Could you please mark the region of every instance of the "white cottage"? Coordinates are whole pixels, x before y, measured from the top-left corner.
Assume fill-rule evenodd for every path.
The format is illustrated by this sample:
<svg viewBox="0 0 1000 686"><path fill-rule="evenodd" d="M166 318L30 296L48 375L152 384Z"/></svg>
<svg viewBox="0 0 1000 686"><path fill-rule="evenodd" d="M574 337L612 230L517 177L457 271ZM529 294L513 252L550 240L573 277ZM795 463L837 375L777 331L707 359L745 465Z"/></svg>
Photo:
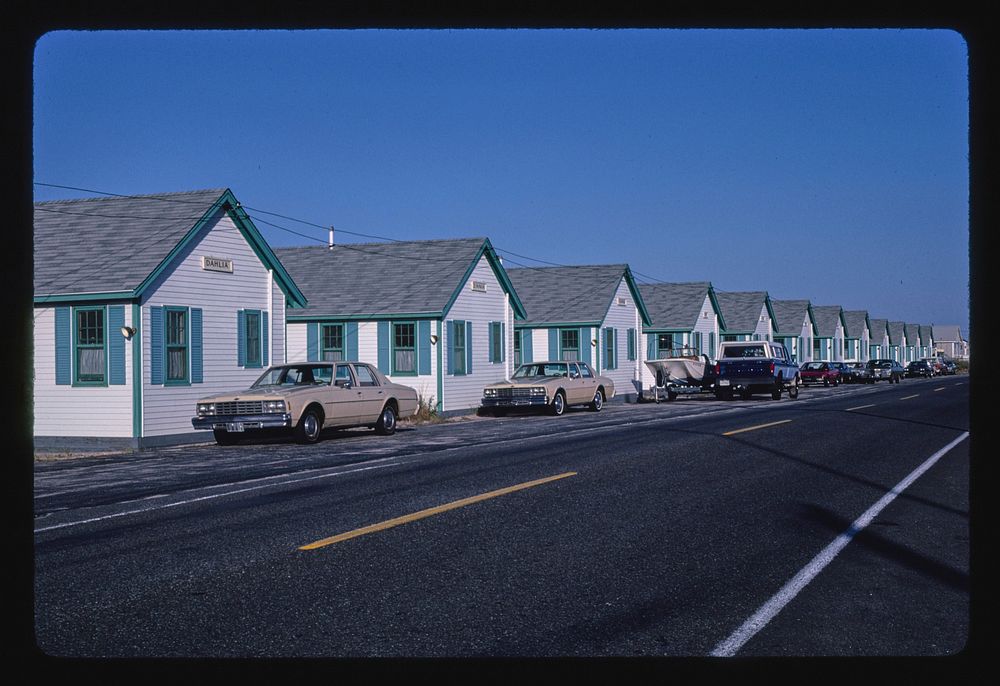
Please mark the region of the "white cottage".
<svg viewBox="0 0 1000 686"><path fill-rule="evenodd" d="M34 204L34 441L37 449L96 447L135 448L206 440L204 433L191 429L196 400L204 395L249 386L272 359L284 358L285 309L305 306L305 299L228 188L179 193L40 202Z"/></svg>
<svg viewBox="0 0 1000 686"><path fill-rule="evenodd" d="M870 319L870 323L871 339L869 347L869 359L891 359L888 320L884 319Z"/></svg>
<svg viewBox="0 0 1000 686"><path fill-rule="evenodd" d="M775 341L783 343L796 363L801 364L812 360L813 346L813 341L816 335L816 323L810 300L772 300L772 308L775 314L776 326Z"/></svg>
<svg viewBox="0 0 1000 686"><path fill-rule="evenodd" d="M712 359L716 359L721 331L725 325L714 289L710 282L693 282L642 284L640 287L651 321L642 329L645 334L644 359L658 359L667 355L673 347L690 347ZM655 378L644 363L642 369L642 384L644 389L651 389L655 384Z"/></svg>
<svg viewBox="0 0 1000 686"><path fill-rule="evenodd" d="M286 361L310 360L358 360L374 364L392 380L416 389L422 401L442 415L465 413L480 406L483 386L508 378L513 369L513 324L525 316L524 308L488 238L474 238L335 245L276 249L276 253L310 300L307 307L288 316Z"/></svg>
<svg viewBox="0 0 1000 686"><path fill-rule="evenodd" d="M767 292L726 292L716 291L717 298L724 323L721 338L725 341L772 340L777 326L770 298Z"/></svg>
<svg viewBox="0 0 1000 686"><path fill-rule="evenodd" d="M516 325L514 343L515 363L550 360L580 360L588 363L600 374L614 380L617 398L632 402L638 397L642 370L640 332L650 321L642 298L628 264L613 264L509 269L508 273L528 313L528 317Z"/></svg>
<svg viewBox="0 0 1000 686"><path fill-rule="evenodd" d="M908 344L906 334L906 326L904 322L900 321L888 321L889 347L889 358L894 360L904 365L907 363L905 359Z"/></svg>
<svg viewBox="0 0 1000 686"><path fill-rule="evenodd" d="M844 360L852 362L866 362L870 359L871 329L871 323L866 310L844 310L843 315L846 326L846 335L844 345Z"/></svg>
<svg viewBox="0 0 1000 686"><path fill-rule="evenodd" d="M842 307L838 305L832 306L822 306L814 305L812 309L815 317L817 334L814 340L813 351L814 360L833 361L844 361L844 343L846 332L846 326Z"/></svg>

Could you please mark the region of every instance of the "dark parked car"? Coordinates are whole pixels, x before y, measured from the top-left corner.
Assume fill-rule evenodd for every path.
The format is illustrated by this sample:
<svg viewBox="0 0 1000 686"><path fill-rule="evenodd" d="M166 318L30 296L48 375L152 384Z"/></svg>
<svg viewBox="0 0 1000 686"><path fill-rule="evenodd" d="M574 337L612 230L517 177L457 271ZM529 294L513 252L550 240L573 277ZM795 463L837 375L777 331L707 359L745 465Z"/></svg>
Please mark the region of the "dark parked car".
<svg viewBox="0 0 1000 686"><path fill-rule="evenodd" d="M934 370L928 362L924 360L916 360L911 362L907 365L906 372L906 377L934 377Z"/></svg>
<svg viewBox="0 0 1000 686"><path fill-rule="evenodd" d="M868 383L871 378L871 373L864 362L853 362L846 365L850 368L850 377L849 382L858 383Z"/></svg>
<svg viewBox="0 0 1000 686"><path fill-rule="evenodd" d="M821 383L825 386L836 386L840 383L841 377L841 373L839 368L834 366L836 363L822 361L805 362L800 368L800 377L803 384L812 384Z"/></svg>
<svg viewBox="0 0 1000 686"><path fill-rule="evenodd" d="M943 363L939 358L934 357L932 358L922 358L930 367L934 375L938 375L946 373Z"/></svg>
<svg viewBox="0 0 1000 686"><path fill-rule="evenodd" d="M850 383L854 381L853 367L848 362L829 362L828 364L838 369L840 373L840 383Z"/></svg>
<svg viewBox="0 0 1000 686"><path fill-rule="evenodd" d="M866 364L872 374L871 381L873 383L882 380L886 380L892 383L899 383L905 375L905 370L897 361L890 359L873 359Z"/></svg>
<svg viewBox="0 0 1000 686"><path fill-rule="evenodd" d="M941 360L942 370L941 368L940 374L953 375L957 373L957 365L954 361L950 360Z"/></svg>

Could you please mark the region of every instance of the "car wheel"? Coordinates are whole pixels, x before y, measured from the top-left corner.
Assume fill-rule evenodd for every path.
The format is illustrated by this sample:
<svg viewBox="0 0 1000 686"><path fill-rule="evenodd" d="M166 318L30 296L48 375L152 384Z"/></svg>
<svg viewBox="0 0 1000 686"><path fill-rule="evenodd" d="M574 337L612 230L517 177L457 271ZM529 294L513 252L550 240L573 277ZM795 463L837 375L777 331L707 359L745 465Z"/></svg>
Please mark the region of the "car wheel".
<svg viewBox="0 0 1000 686"><path fill-rule="evenodd" d="M598 412L603 408L604 400L603 390L598 389L595 393L594 397L590 405L590 409L593 411Z"/></svg>
<svg viewBox="0 0 1000 686"><path fill-rule="evenodd" d="M773 389L771 393L771 398L774 400L780 400L783 386L783 379L779 376Z"/></svg>
<svg viewBox="0 0 1000 686"><path fill-rule="evenodd" d="M566 405L565 404L565 397L562 391L557 391L550 406L550 413L554 416L560 416L564 414Z"/></svg>
<svg viewBox="0 0 1000 686"><path fill-rule="evenodd" d="M790 399L797 399L799 394L799 385L797 377L788 387L788 394Z"/></svg>
<svg viewBox="0 0 1000 686"><path fill-rule="evenodd" d="M827 378L826 377L823 381L823 385L827 387L830 385L830 380Z"/></svg>
<svg viewBox="0 0 1000 686"><path fill-rule="evenodd" d="M679 394L674 391L668 390L667 393L667 399L670 401L675 401L678 395Z"/></svg>
<svg viewBox="0 0 1000 686"><path fill-rule="evenodd" d="M322 420L318 411L313 408L308 408L303 414L295 428L294 435L297 442L305 444L312 444L317 442L322 430Z"/></svg>
<svg viewBox="0 0 1000 686"><path fill-rule="evenodd" d="M218 445L227 446L236 444L239 440L238 436L227 431L217 429L213 431L215 440Z"/></svg>
<svg viewBox="0 0 1000 686"><path fill-rule="evenodd" d="M375 426L376 433L383 435L392 435L396 429L396 413L395 408L391 403L387 403L382 412Z"/></svg>

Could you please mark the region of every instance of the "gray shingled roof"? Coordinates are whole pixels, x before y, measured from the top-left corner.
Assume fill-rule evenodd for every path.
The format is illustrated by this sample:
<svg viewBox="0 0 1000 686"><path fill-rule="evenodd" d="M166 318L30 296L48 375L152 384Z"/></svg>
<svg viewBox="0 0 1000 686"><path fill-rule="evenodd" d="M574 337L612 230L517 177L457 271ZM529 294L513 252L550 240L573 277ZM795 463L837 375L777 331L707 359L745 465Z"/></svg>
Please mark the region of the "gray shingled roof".
<svg viewBox="0 0 1000 686"><path fill-rule="evenodd" d="M327 246L276 248L275 253L308 300L308 307L295 311L294 316L365 316L443 312L486 242L485 238L453 239L335 245L332 249Z"/></svg>
<svg viewBox="0 0 1000 686"><path fill-rule="evenodd" d="M751 333L756 330L762 310L767 300L767 292L724 292L716 291L716 295L725 324L725 333Z"/></svg>
<svg viewBox="0 0 1000 686"><path fill-rule="evenodd" d="M935 341L949 341L953 342L965 339L961 335L960 327L957 325L933 325L932 330L932 334Z"/></svg>
<svg viewBox="0 0 1000 686"><path fill-rule="evenodd" d="M525 324L558 323L601 323L605 317L627 268L624 264L531 268L510 268L507 273L528 315Z"/></svg>
<svg viewBox="0 0 1000 686"><path fill-rule="evenodd" d="M711 282L698 282L640 284L639 288L652 323L646 329L672 329L693 330L697 324L704 301L711 289Z"/></svg>
<svg viewBox="0 0 1000 686"><path fill-rule="evenodd" d="M868 326L866 319L868 315L866 310L855 310L849 311L845 310L843 314L846 321L847 331L847 336L853 338L861 338L863 330Z"/></svg>
<svg viewBox="0 0 1000 686"><path fill-rule="evenodd" d="M801 332L802 325L808 315L810 304L810 300L778 300L772 299L771 303L777 331L781 334L798 336Z"/></svg>
<svg viewBox="0 0 1000 686"><path fill-rule="evenodd" d="M835 335L836 328L840 320L842 310L842 306L821 306L813 305L812 308L816 325L817 336L830 338Z"/></svg>
<svg viewBox="0 0 1000 686"><path fill-rule="evenodd" d="M932 341L932 328L928 325L918 325L919 329L919 333L922 345L930 345Z"/></svg>
<svg viewBox="0 0 1000 686"><path fill-rule="evenodd" d="M226 188L176 193L34 202L34 293L35 297L83 293L123 292L134 290L151 274L222 195Z"/></svg>
<svg viewBox="0 0 1000 686"><path fill-rule="evenodd" d="M904 336L904 322L898 321L888 321L890 342L891 345L902 345Z"/></svg>
<svg viewBox="0 0 1000 686"><path fill-rule="evenodd" d="M884 319L871 319L870 317L872 342L877 344L881 344L887 329L888 324L888 320Z"/></svg>

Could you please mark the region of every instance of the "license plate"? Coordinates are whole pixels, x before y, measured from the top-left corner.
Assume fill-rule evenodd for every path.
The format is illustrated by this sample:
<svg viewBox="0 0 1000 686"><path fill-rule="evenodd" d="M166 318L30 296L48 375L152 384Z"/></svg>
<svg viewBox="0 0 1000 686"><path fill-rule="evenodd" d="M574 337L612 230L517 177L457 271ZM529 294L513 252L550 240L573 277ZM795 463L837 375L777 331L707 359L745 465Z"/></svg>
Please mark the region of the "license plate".
<svg viewBox="0 0 1000 686"><path fill-rule="evenodd" d="M227 432L244 432L245 430L244 424L241 422L231 422L226 424L226 428Z"/></svg>
<svg viewBox="0 0 1000 686"><path fill-rule="evenodd" d="M730 385L730 381L726 379L721 379L717 382L719 386L728 386Z"/></svg>

